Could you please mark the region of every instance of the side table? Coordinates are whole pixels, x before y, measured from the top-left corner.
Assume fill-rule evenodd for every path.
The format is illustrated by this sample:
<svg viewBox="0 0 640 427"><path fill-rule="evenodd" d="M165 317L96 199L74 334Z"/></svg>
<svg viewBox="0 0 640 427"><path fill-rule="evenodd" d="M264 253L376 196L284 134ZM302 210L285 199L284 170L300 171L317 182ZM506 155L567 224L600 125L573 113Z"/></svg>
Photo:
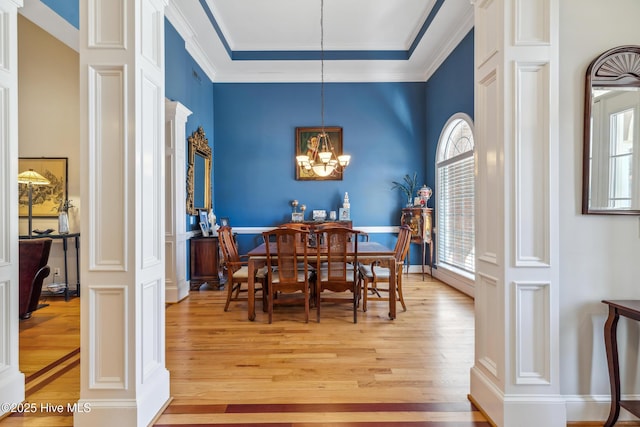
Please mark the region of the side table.
<svg viewBox="0 0 640 427"><path fill-rule="evenodd" d="M424 281L425 272L426 246L429 245L429 262L430 274L433 278L433 252L432 229L432 208L408 207L402 209L401 221L401 225L408 225L411 230L411 242L420 244L422 248L421 258L422 272L422 278ZM410 260L410 254L406 257Z"/></svg>
<svg viewBox="0 0 640 427"><path fill-rule="evenodd" d="M609 314L604 326L604 336L610 381L611 395L611 406L609 416L603 427L612 427L618 419L621 407L625 409L634 415L640 417L640 401L621 401L621 392L617 337L617 326L620 315L640 322L640 300L604 300L603 302L609 306Z"/></svg>
<svg viewBox="0 0 640 427"><path fill-rule="evenodd" d="M191 289L198 288L205 283L215 289L220 289L223 285L221 277L219 240L217 236L198 236L190 238L190 285Z"/></svg>

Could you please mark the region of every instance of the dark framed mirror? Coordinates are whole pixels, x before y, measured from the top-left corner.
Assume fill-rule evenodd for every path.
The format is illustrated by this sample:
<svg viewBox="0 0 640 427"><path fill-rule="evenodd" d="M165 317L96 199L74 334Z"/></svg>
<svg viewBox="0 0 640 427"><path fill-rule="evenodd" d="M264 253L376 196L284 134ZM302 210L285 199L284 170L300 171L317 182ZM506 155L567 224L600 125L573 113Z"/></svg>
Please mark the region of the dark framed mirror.
<svg viewBox="0 0 640 427"><path fill-rule="evenodd" d="M191 215L198 215L198 210L204 210L209 211L211 208L211 175L212 153L203 129L200 126L188 139L189 146L188 151L187 186L187 213Z"/></svg>
<svg viewBox="0 0 640 427"><path fill-rule="evenodd" d="M584 121L583 178L582 214L623 214L640 215L640 46L628 45L610 49L594 59L588 68L586 75Z"/></svg>

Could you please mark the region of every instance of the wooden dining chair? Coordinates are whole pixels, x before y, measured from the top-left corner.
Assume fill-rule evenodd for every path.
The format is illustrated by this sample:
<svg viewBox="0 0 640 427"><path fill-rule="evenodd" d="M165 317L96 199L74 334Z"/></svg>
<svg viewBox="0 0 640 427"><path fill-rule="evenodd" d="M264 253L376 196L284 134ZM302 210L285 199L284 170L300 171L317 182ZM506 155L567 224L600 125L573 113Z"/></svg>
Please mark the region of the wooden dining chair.
<svg viewBox="0 0 640 427"><path fill-rule="evenodd" d="M326 229L338 227L350 229L353 228L349 226L349 222L341 222L337 221L335 222L323 222L313 225L313 232L320 233ZM358 231L357 237L362 241L369 241L369 237L368 233L362 231Z"/></svg>
<svg viewBox="0 0 640 427"><path fill-rule="evenodd" d="M318 270L316 276L316 301L317 321L320 321L322 303L347 303L352 305L353 311L353 322L357 324L357 310L360 295L357 268L358 231L343 227L335 227L331 228L324 228L320 234L323 244L317 250L317 260Z"/></svg>
<svg viewBox="0 0 640 427"><path fill-rule="evenodd" d="M299 222L290 222L279 225L279 228L286 228L301 231L306 233L300 233L299 236L301 240L299 243L302 244L308 244L308 239L311 231L311 227L307 224Z"/></svg>
<svg viewBox="0 0 640 427"><path fill-rule="evenodd" d="M237 246L231 226L223 226L218 229L218 236L223 257L224 263L224 267L227 273L227 296L224 311L228 311L229 306L231 301L247 301L247 287L249 275L248 274L248 261L245 256L239 254ZM256 286L256 292L260 291L262 295L263 305L263 311L266 311L266 293L265 288L266 274L267 266L257 270L255 276L254 283L260 283L260 287Z"/></svg>
<svg viewBox="0 0 640 427"><path fill-rule="evenodd" d="M403 296L402 289L402 277L403 265L408 252L411 241L411 229L407 224L400 227L394 251L394 256L396 264L396 276L395 280L396 284L395 290L390 290L388 286L378 286L381 284L390 284L390 269L386 267L381 267L375 262L369 265L363 264L359 265L359 280L363 283L362 288L363 311L367 311L367 304L369 300L388 301L388 293L393 292L398 293L396 297L403 307L403 311L407 311ZM382 296L381 292L387 294L386 298ZM370 293L376 296L369 296Z"/></svg>
<svg viewBox="0 0 640 427"><path fill-rule="evenodd" d="M274 305L300 305L300 298L290 298L283 294L302 293L305 315L305 322L309 321L310 293L310 277L312 273L308 263L308 245L298 243L306 240L308 232L290 228L280 227L263 233L263 237L266 247L267 266L268 312L268 322L272 323Z"/></svg>

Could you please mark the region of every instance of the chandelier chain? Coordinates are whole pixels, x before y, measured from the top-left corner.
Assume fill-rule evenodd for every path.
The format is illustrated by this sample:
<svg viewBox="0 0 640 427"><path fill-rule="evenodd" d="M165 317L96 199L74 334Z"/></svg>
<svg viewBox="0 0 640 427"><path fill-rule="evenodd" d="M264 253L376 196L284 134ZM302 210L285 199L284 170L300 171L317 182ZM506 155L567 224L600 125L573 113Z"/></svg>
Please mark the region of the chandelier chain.
<svg viewBox="0 0 640 427"><path fill-rule="evenodd" d="M323 24L324 12L324 0L320 0L321 4L320 25L320 41L321 49L320 53L321 63L321 122L322 134L324 135L325 131L324 118L324 28Z"/></svg>

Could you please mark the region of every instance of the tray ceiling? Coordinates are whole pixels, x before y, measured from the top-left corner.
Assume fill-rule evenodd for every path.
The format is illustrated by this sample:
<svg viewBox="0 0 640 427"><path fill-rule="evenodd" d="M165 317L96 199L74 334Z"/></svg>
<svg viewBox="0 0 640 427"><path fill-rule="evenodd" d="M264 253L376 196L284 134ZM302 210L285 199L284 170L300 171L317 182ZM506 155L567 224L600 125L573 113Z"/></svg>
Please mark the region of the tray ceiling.
<svg viewBox="0 0 640 427"><path fill-rule="evenodd" d="M165 13L167 18L185 41L185 47L213 82L314 82L320 80L320 0L169 0ZM325 81L425 81L451 52L473 26L473 8L470 0L324 0L324 37ZM38 0L25 0L25 6L21 13L72 47L77 50L77 31Z"/></svg>

